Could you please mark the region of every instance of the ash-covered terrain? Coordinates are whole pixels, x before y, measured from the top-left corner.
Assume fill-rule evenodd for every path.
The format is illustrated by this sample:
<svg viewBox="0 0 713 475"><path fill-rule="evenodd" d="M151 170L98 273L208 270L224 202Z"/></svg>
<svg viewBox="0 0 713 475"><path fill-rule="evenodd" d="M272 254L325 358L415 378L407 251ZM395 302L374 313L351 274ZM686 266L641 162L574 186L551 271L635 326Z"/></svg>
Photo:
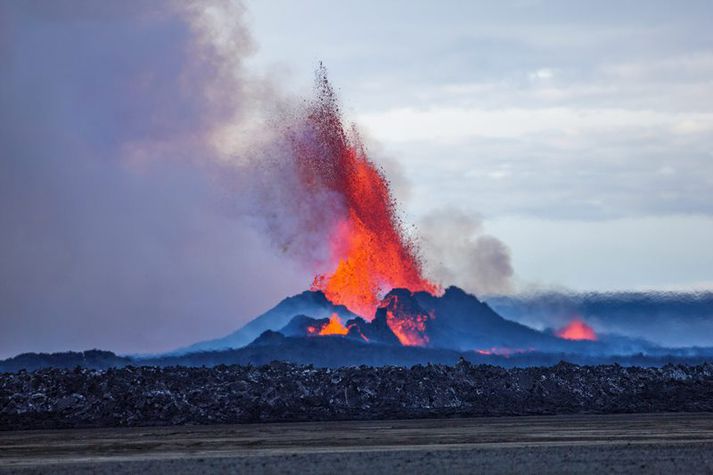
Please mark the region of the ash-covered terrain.
<svg viewBox="0 0 713 475"><path fill-rule="evenodd" d="M618 365L598 366L579 366L563 363L554 366L508 369L459 361L455 366L436 365L401 367L360 367L325 369L276 362L262 366L218 366L213 368L157 367L129 367L108 370L52 369L0 375L0 429L23 429L229 423L350 419L388 419L421 417L593 413L713 411L713 365L708 363L697 366L670 365L660 368L623 367Z"/></svg>

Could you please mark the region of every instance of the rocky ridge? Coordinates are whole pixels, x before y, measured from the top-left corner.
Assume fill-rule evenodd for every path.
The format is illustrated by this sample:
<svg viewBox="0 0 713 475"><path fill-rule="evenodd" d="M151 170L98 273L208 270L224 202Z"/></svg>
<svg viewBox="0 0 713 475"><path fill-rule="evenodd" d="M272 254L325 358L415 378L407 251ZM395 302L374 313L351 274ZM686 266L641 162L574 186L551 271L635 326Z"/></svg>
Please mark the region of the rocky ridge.
<svg viewBox="0 0 713 475"><path fill-rule="evenodd" d="M231 423L349 419L391 419L398 418L572 413L664 412L677 411L713 411L713 365L709 363L697 366L669 365L659 368L622 367L618 365L584 366L562 363L551 367L505 368L486 365L474 365L463 360L454 366L434 365L403 367L350 367L331 369L277 362L261 366L217 366L213 368L159 367L128 367L104 370L76 369L45 369L36 371L0 374L0 429L18 429Z"/></svg>

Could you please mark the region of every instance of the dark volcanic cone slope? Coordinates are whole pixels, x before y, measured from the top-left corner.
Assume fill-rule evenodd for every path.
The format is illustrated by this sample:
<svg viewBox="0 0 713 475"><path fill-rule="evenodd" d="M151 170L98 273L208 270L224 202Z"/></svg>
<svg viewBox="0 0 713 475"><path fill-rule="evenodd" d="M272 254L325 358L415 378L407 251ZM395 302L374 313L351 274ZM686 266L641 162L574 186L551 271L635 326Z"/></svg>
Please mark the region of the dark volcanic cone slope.
<svg viewBox="0 0 713 475"><path fill-rule="evenodd" d="M450 348L464 351L495 348L505 348L522 351L571 351L584 350L587 342L576 342L566 341L515 322L503 318L476 297L456 287L448 287L442 296L435 296L426 292L411 292L405 289L393 289L384 299L384 305L378 310L385 313L390 321L410 332L414 343L436 348Z"/></svg>
<svg viewBox="0 0 713 475"><path fill-rule="evenodd" d="M328 318L335 313L344 321L358 317L342 305L336 305L329 301L321 291L305 291L300 294L284 299L277 305L263 314L255 318L238 330L222 338L197 343L189 347L177 350L176 354L237 348L245 346L267 330L278 331L287 325L296 315L301 315L316 319Z"/></svg>

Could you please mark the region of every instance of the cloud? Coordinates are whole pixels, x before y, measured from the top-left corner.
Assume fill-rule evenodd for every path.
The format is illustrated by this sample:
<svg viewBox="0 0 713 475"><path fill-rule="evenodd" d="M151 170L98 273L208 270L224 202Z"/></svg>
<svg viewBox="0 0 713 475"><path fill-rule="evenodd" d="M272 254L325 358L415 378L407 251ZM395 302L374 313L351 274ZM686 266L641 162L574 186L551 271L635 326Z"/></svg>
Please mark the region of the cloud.
<svg viewBox="0 0 713 475"><path fill-rule="evenodd" d="M435 107L423 110L408 108L393 109L377 113L359 115L359 121L373 131L379 131L379 137L387 137L390 142L403 142L420 141L453 143L465 141L474 137L497 138L518 138L526 140L528 135L545 134L555 134L566 137L616 131L622 133L662 132L667 133L705 133L713 131L713 113L662 113L650 110L571 108L562 107L525 109L521 108L487 109L446 107Z"/></svg>

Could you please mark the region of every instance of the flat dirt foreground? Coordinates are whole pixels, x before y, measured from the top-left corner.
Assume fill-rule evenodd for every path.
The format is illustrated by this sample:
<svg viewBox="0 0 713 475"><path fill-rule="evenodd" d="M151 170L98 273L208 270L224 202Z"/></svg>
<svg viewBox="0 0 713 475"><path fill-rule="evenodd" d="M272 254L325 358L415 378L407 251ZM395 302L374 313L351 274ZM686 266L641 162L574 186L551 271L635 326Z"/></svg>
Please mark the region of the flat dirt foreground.
<svg viewBox="0 0 713 475"><path fill-rule="evenodd" d="M297 473L301 474L322 473L559 473L713 473L713 413L708 413L666 414L532 416L462 419L439 419L388 421L363 421L142 428L37 431L0 431L0 473Z"/></svg>

